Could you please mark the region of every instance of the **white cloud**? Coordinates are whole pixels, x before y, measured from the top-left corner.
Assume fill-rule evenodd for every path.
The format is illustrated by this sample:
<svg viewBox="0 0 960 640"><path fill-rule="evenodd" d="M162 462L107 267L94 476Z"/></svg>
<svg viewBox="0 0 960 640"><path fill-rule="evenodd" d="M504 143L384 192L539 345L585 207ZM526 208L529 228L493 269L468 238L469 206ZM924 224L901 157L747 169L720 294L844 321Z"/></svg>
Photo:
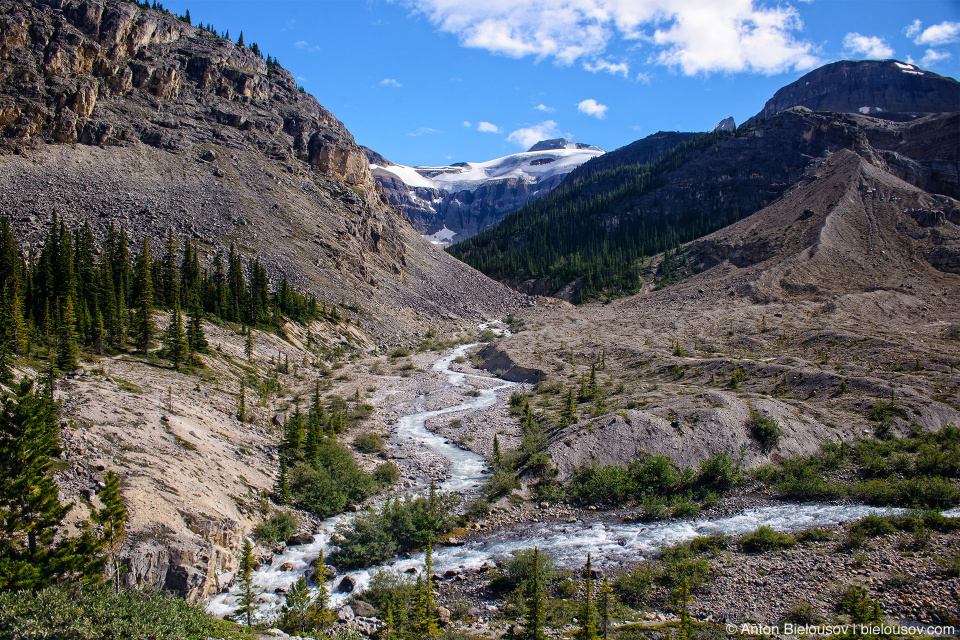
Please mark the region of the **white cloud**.
<svg viewBox="0 0 960 640"><path fill-rule="evenodd" d="M960 22L955 22L945 21L939 24L933 25L925 29L922 28L922 22L918 19L908 26L905 30L906 35L912 39L915 44L919 45L934 46L938 46L951 43L960 40Z"/></svg>
<svg viewBox="0 0 960 640"><path fill-rule="evenodd" d="M396 79L390 78L385 78L378 83L382 86L387 86L396 88L400 88L402 85Z"/></svg>
<svg viewBox="0 0 960 640"><path fill-rule="evenodd" d="M821 62L812 43L797 36L803 27L798 11L790 6L764 6L757 0L544 0L489 0L479 3L474 0L401 0L427 17L438 30L456 35L462 45L516 58L531 56L565 65L580 61L585 68L625 75L629 73L626 61L614 63L605 58L610 43L621 40L650 43L655 49L648 57L655 63L676 68L689 75L716 72L758 72L768 74L784 71L810 69Z"/></svg>
<svg viewBox="0 0 960 640"><path fill-rule="evenodd" d="M415 137L432 134L442 133L442 131L428 127L421 127L415 131L407 133L408 136Z"/></svg>
<svg viewBox="0 0 960 640"><path fill-rule="evenodd" d="M479 132L490 133L501 133L501 129L496 125L489 122L483 121L477 122L477 129Z"/></svg>
<svg viewBox="0 0 960 640"><path fill-rule="evenodd" d="M652 75L648 72L639 72L636 77L636 81L649 85L652 79Z"/></svg>
<svg viewBox="0 0 960 640"><path fill-rule="evenodd" d="M621 75L625 78L629 77L629 65L625 62L613 63L603 59L599 59L592 63L587 61L583 61L583 68L593 73L606 72L615 75Z"/></svg>
<svg viewBox="0 0 960 640"><path fill-rule="evenodd" d="M875 36L866 36L856 32L850 32L844 37L843 44L846 50L860 57L870 59L885 59L892 58L894 51L883 39Z"/></svg>
<svg viewBox="0 0 960 640"><path fill-rule="evenodd" d="M299 40L301 41L296 41L294 44L295 47L301 49L305 49L308 47L308 43L305 41Z"/></svg>
<svg viewBox="0 0 960 640"><path fill-rule="evenodd" d="M606 105L599 103L594 99L586 99L578 103L577 107L580 112L600 119L604 119L608 108Z"/></svg>
<svg viewBox="0 0 960 640"><path fill-rule="evenodd" d="M551 113L555 112L555 108L546 105L542 103L536 106L535 109L539 111L547 113Z"/></svg>
<svg viewBox="0 0 960 640"><path fill-rule="evenodd" d="M552 139L561 137L560 131L556 122L552 120L547 120L535 125L515 130L508 135L507 140L513 142L526 149L532 146L542 140Z"/></svg>
<svg viewBox="0 0 960 640"><path fill-rule="evenodd" d="M463 121L462 126L469 128L473 127L472 126L472 123L469 121L465 121L467 120Z"/></svg>
<svg viewBox="0 0 960 640"><path fill-rule="evenodd" d="M945 61L951 58L951 53L944 51L940 51L932 49L927 49L920 63L922 67L928 67L937 63Z"/></svg>

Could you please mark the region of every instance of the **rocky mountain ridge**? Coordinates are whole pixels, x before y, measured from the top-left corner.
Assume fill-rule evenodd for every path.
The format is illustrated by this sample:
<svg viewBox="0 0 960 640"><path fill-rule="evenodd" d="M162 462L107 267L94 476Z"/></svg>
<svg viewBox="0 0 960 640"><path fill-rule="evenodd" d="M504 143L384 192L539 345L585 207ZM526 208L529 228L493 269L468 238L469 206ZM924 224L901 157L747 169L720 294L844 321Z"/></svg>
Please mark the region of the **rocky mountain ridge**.
<svg viewBox="0 0 960 640"><path fill-rule="evenodd" d="M922 114L957 111L960 107L960 84L957 80L921 69L917 65L893 60L878 61L870 60L844 60L822 66L778 90L758 114L749 119L748 123L771 116L778 112L795 107L804 107L814 111L827 111L843 113L856 113L896 119L909 119Z"/></svg>
<svg viewBox="0 0 960 640"><path fill-rule="evenodd" d="M641 228L656 229L661 239L672 233L682 243L709 232L749 216L777 200L803 177L812 163L843 150L853 151L871 164L931 194L946 197L941 208L949 218L960 195L960 147L956 133L960 130L960 113L953 111L897 120L857 114L817 111L797 106L740 127L733 132L717 131L707 134L659 133L585 163L570 173L562 185L540 203L516 211L488 233L457 246L456 255L523 290L575 299L582 284L577 279L601 276L570 272L570 260L556 246L533 250L527 242L538 237L559 237L561 222L541 209L555 211L591 207L588 219L574 217L575 222L586 226L569 237L570 252L582 251L576 243L589 236L592 248L603 242L628 246ZM510 274L503 267L510 264L537 265L535 271ZM600 255L583 258L587 266L606 258Z"/></svg>
<svg viewBox="0 0 960 640"><path fill-rule="evenodd" d="M246 48L164 13L119 0L54 0L23 3L4 0L0 5L0 146L0 190L15 231L27 247L39 241L53 210L72 228L89 219L99 238L110 223L123 224L132 242L164 237L170 228L178 240L195 240L205 261L234 242L260 254L273 278L284 274L295 286L320 293L318 298L363 307L371 326L384 335L400 336L430 318L495 318L518 301L515 295L432 249L387 202L359 146L340 121L299 88L290 73ZM492 295L484 302L474 294L477 288Z"/></svg>
<svg viewBox="0 0 960 640"><path fill-rule="evenodd" d="M592 158L602 155L603 151L591 145L556 139L538 142L527 151L480 163L463 162L444 167L409 167L395 164L374 151L364 148L373 173L390 203L399 207L421 233L438 241L460 241L496 224L504 215L554 189L571 170Z"/></svg>

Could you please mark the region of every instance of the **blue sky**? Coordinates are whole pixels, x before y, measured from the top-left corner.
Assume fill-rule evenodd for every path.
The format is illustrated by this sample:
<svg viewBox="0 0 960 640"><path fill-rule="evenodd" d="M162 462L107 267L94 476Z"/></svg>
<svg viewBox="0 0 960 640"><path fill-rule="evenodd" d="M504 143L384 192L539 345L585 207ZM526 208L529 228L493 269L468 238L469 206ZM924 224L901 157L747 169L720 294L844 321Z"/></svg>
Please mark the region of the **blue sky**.
<svg viewBox="0 0 960 640"><path fill-rule="evenodd" d="M841 59L896 58L956 79L960 70L960 0L826 0L771 2L754 0L168 0L163 6L179 14L189 8L194 25L199 21L256 43L295 75L300 83L348 127L358 141L399 164L432 165L487 160L524 149L537 139L562 136L611 150L660 130L704 131L730 115L739 123L759 111L777 89L822 64Z"/></svg>

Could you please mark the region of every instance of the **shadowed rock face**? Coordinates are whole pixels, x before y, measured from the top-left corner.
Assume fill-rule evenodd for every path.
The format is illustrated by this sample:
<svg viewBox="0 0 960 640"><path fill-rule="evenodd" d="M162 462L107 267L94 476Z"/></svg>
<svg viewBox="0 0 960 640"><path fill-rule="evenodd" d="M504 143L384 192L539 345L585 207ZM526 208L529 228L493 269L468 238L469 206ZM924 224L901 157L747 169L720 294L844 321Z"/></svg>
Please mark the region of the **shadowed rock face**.
<svg viewBox="0 0 960 640"><path fill-rule="evenodd" d="M960 106L960 84L957 80L920 69L913 65L892 60L882 61L840 61L820 67L777 91L765 105L762 111L747 122L751 122L800 105L814 111L826 111L867 114L882 117L895 114L914 114L956 111Z"/></svg>

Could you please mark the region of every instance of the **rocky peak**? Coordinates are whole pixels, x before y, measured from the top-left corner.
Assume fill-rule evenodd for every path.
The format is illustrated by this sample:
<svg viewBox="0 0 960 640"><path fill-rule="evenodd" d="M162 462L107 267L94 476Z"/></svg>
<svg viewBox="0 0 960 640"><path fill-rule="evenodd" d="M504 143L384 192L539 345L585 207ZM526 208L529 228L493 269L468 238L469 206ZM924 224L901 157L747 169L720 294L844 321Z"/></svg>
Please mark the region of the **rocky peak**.
<svg viewBox="0 0 960 640"><path fill-rule="evenodd" d="M960 110L960 83L954 79L921 69L915 65L892 60L879 61L867 60L855 61L845 60L823 66L778 90L759 113L747 122L752 122L794 107L805 107L814 111L828 111L869 115L902 119L905 114L938 113Z"/></svg>
<svg viewBox="0 0 960 640"><path fill-rule="evenodd" d="M565 149L595 149L599 150L599 148L588 144L569 141L563 138L545 140L538 142L531 147L527 152L532 152Z"/></svg>
<svg viewBox="0 0 960 640"><path fill-rule="evenodd" d="M736 126L735 121L733 117L726 117L713 128L713 131L736 131Z"/></svg>

